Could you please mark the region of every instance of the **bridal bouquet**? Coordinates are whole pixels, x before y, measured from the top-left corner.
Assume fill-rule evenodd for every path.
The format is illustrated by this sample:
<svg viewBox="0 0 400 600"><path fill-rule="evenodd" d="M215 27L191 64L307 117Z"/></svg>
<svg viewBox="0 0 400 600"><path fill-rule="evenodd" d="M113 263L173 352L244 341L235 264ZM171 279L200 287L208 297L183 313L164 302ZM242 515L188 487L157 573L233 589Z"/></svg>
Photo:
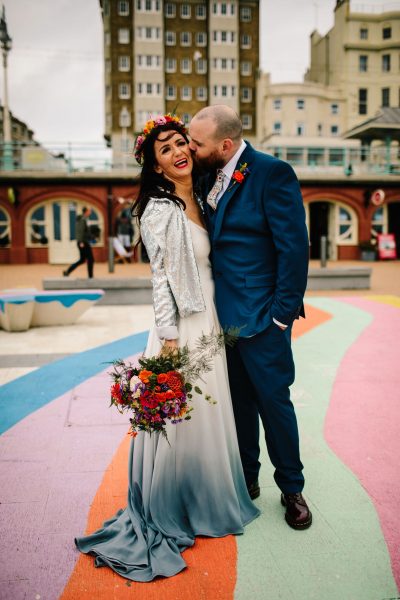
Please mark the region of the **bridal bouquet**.
<svg viewBox="0 0 400 600"><path fill-rule="evenodd" d="M202 390L194 383L202 374L212 370L212 358L223 350L224 344L233 344L236 335L231 332L225 333L203 335L198 339L194 350L190 351L187 346L171 351L164 352L154 357L141 357L136 367L119 359L113 362L114 369L111 375L113 382L111 389L111 405L115 405L121 414L126 411L131 413L130 421L131 425L130 434L135 438L139 430L150 433L159 432L167 439L166 428L167 421L176 424L190 419L193 407L189 405L194 393L203 394ZM205 400L212 404L216 404L208 394L204 394Z"/></svg>

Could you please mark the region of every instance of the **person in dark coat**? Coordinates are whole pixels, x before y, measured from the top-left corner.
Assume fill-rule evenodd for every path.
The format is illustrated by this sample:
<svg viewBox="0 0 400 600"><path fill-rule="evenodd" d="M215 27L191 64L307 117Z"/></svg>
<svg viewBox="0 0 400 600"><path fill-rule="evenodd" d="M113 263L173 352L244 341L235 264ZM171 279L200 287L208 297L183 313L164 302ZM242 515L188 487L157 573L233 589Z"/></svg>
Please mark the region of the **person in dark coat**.
<svg viewBox="0 0 400 600"><path fill-rule="evenodd" d="M79 266L87 262L88 278L93 278L93 271L94 259L90 241L92 236L87 221L91 213L91 208L84 207L81 215L77 216L76 229L76 234L77 244L80 256L78 261L70 265L67 269L63 271L63 276L68 276Z"/></svg>

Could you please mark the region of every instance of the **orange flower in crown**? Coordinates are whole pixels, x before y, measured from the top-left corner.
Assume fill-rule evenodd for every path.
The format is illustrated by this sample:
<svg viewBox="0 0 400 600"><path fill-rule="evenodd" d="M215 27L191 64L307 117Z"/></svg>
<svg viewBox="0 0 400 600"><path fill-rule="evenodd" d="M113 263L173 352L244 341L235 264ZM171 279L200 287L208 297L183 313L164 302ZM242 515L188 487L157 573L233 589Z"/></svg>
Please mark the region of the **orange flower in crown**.
<svg viewBox="0 0 400 600"><path fill-rule="evenodd" d="M165 115L160 115L147 121L144 126L143 131L136 139L134 150L134 154L135 158L140 165L144 164L143 163L143 144L154 128L160 127L172 123L179 125L181 132L185 134L188 132L184 123L180 118L175 115L169 113Z"/></svg>

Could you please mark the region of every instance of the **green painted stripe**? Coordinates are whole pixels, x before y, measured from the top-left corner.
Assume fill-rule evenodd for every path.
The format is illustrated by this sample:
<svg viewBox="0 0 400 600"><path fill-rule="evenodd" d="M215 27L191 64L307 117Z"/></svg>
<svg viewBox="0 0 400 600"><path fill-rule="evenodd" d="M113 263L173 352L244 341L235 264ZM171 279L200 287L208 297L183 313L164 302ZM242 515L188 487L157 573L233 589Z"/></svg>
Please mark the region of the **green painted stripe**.
<svg viewBox="0 0 400 600"><path fill-rule="evenodd" d="M261 517L247 527L244 535L238 538L238 576L235 594L235 600L269 600L380 600L399 596L392 573L387 548L373 503L356 478L328 447L323 436L324 422L337 370L346 351L372 320L370 314L338 300L315 297L307 299L307 303L333 314L333 318L296 340L294 344L297 377L292 394L298 417L306 479L305 496L313 513L315 523L306 531L293 531L284 522L284 510L279 503L279 491L272 480L272 469L262 441L262 494L257 504L262 511Z"/></svg>

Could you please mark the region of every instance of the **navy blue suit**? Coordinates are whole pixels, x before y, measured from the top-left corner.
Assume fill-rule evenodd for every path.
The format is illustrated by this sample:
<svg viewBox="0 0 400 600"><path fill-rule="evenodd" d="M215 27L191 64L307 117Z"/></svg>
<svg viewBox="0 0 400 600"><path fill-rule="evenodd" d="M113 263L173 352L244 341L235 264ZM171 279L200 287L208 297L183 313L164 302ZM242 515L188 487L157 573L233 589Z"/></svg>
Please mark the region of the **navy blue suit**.
<svg viewBox="0 0 400 600"><path fill-rule="evenodd" d="M256 151L248 143L235 169L247 163L248 173L240 184L232 180L219 202L215 211L205 203L206 219L210 236L217 311L222 327L241 327L239 340L232 349L227 349L229 376L241 456L247 483L251 484L257 479L259 470L259 415L262 419L270 459L275 468L275 481L285 494L302 491L304 483L300 458L297 422L290 396L289 387L294 381L294 368L290 340L292 323L299 315L304 316L303 298L307 282L309 248L304 209L299 184L293 170L288 164L273 157ZM284 332L273 322L273 318L289 326Z"/></svg>

